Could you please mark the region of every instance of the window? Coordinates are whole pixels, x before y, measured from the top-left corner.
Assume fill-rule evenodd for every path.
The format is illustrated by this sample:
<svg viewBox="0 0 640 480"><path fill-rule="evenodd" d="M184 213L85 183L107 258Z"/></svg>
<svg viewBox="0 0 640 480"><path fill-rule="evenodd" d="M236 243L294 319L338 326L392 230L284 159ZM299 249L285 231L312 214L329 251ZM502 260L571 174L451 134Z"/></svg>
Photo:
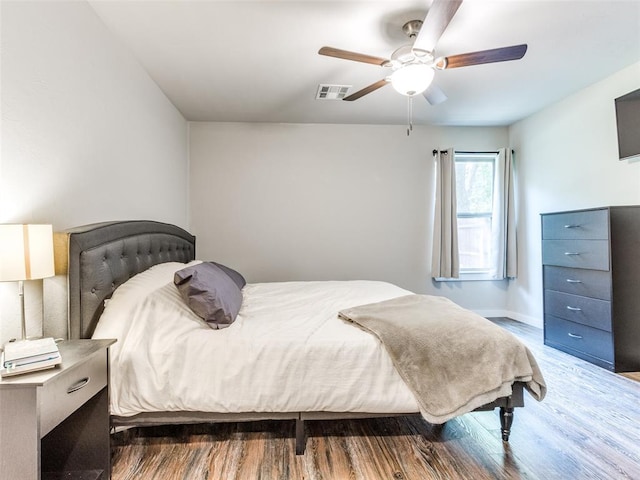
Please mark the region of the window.
<svg viewBox="0 0 640 480"><path fill-rule="evenodd" d="M492 267L492 232L494 185L494 177L497 153L469 153L455 152L456 197L457 205L458 241L460 272L468 278L472 276L481 276L489 273Z"/></svg>

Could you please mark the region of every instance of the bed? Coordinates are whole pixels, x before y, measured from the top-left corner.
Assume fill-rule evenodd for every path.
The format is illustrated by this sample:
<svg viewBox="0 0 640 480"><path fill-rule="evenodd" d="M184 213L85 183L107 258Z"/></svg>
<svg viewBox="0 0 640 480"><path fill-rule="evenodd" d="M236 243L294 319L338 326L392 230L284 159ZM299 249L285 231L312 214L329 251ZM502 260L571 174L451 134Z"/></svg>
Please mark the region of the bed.
<svg viewBox="0 0 640 480"><path fill-rule="evenodd" d="M150 221L127 221L92 224L61 233L68 256L69 338L118 338L111 351L111 422L114 427L267 420L295 420L296 454L305 452L304 421L420 414L437 423L467 411L500 409L502 439L508 442L515 407L523 407L525 388L541 401L546 386L532 356L533 372L506 383L487 401L466 404L464 408L442 417L429 417L386 351L377 337L338 316L338 312L348 315L349 307L419 297L394 285L381 282L284 282L269 284L248 284L243 288L244 302L236 323L222 330L212 330L198 318L174 321L171 309L190 311L180 302L171 279L182 266L196 264L195 236L174 225ZM139 313L144 302L146 312L150 301L155 314ZM140 292L151 292L151 297L138 301ZM131 307L133 313L121 314Z"/></svg>

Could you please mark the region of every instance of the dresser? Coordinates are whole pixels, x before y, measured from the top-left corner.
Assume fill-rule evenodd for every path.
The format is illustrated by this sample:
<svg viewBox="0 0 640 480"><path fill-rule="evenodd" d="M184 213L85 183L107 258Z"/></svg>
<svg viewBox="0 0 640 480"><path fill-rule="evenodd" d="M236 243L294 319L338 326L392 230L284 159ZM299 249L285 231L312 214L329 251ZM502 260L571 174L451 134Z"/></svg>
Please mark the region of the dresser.
<svg viewBox="0 0 640 480"><path fill-rule="evenodd" d="M640 371L640 206L618 206L542 214L542 248L544 307L544 343L548 345L613 371Z"/></svg>

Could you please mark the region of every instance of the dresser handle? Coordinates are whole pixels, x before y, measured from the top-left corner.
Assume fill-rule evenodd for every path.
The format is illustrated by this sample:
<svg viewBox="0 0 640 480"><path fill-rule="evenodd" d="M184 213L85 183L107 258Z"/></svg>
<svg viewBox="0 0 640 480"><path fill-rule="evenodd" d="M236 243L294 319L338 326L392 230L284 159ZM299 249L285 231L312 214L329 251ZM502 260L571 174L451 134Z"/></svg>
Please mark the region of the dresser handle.
<svg viewBox="0 0 640 480"><path fill-rule="evenodd" d="M569 256L577 256L581 254L578 252L564 252L564 255Z"/></svg>
<svg viewBox="0 0 640 480"><path fill-rule="evenodd" d="M568 333L568 337L569 336L572 338L578 339L582 339L583 337L580 335L575 334L571 333Z"/></svg>
<svg viewBox="0 0 640 480"><path fill-rule="evenodd" d="M566 280L567 283L578 284L583 282L581 280L571 279L566 279Z"/></svg>
<svg viewBox="0 0 640 480"><path fill-rule="evenodd" d="M579 228L582 226L578 224L566 224L568 225L564 225L564 228L569 229L575 228Z"/></svg>
<svg viewBox="0 0 640 480"><path fill-rule="evenodd" d="M566 309L572 311L581 311L581 308L578 307L566 306Z"/></svg>
<svg viewBox="0 0 640 480"><path fill-rule="evenodd" d="M74 384L69 387L68 386L67 393L70 394L79 390L86 386L89 382L90 381L90 377L86 377L81 379Z"/></svg>

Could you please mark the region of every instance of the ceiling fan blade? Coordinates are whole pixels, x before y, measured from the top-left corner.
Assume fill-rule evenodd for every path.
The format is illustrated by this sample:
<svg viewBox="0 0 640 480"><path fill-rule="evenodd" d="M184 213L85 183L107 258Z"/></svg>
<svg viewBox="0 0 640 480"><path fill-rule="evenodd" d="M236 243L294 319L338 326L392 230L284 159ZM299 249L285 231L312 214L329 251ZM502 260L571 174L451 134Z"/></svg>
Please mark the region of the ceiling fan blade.
<svg viewBox="0 0 640 480"><path fill-rule="evenodd" d="M522 44L513 46L499 48L462 54L445 57L437 60L435 66L440 69L446 69L462 67L483 64L500 62L521 59L525 54L527 50L527 44Z"/></svg>
<svg viewBox="0 0 640 480"><path fill-rule="evenodd" d="M434 0L429 10L421 27L413 47L414 51L421 51L431 53L433 52L437 43L457 11L463 0Z"/></svg>
<svg viewBox="0 0 640 480"><path fill-rule="evenodd" d="M390 82L385 78L362 89L342 99L345 101L353 101L358 99L365 95L366 95L384 86Z"/></svg>
<svg viewBox="0 0 640 480"><path fill-rule="evenodd" d="M338 58L372 64L381 66L389 62L389 60L379 57L372 56L364 54L357 53L325 46L321 48L318 52L321 55L329 56Z"/></svg>
<svg viewBox="0 0 640 480"><path fill-rule="evenodd" d="M447 95L433 81L430 86L423 92L423 95L426 99L430 105L437 105L447 100Z"/></svg>

